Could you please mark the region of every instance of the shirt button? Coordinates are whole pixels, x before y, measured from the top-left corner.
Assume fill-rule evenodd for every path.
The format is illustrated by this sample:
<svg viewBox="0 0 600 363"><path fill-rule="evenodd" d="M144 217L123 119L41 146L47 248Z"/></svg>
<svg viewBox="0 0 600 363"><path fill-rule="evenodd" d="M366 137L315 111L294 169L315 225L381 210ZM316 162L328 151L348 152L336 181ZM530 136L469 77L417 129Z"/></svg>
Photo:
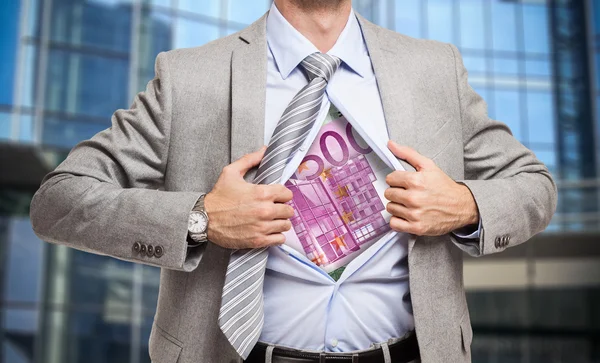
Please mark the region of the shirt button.
<svg viewBox="0 0 600 363"><path fill-rule="evenodd" d="M338 340L334 338L334 339L331 340L331 345L332 347L336 347L338 344Z"/></svg>

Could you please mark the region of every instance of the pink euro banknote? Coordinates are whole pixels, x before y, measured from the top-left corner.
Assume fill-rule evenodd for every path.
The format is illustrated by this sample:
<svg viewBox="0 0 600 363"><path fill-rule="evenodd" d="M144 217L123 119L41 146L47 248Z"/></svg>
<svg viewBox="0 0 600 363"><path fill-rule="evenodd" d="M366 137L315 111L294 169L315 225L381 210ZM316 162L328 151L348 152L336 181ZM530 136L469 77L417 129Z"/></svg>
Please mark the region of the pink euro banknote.
<svg viewBox="0 0 600 363"><path fill-rule="evenodd" d="M293 199L288 203L295 208L295 215L290 219L294 228L286 234L286 244L302 253L310 260L328 273L346 265L390 230L389 221L391 216L385 209L386 200L383 194L386 187L385 178L392 170L377 156L343 116L338 117L323 125L294 174L285 184L293 193Z"/></svg>

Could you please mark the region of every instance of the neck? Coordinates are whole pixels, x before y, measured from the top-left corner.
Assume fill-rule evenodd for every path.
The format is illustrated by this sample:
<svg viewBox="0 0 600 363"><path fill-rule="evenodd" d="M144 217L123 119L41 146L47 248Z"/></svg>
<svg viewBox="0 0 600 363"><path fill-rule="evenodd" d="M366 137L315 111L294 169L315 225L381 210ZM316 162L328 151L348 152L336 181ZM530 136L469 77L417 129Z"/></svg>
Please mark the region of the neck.
<svg viewBox="0 0 600 363"><path fill-rule="evenodd" d="M346 24L351 11L351 0L274 0L275 4L280 12L293 27L295 28L317 47L320 52L325 53L332 48Z"/></svg>

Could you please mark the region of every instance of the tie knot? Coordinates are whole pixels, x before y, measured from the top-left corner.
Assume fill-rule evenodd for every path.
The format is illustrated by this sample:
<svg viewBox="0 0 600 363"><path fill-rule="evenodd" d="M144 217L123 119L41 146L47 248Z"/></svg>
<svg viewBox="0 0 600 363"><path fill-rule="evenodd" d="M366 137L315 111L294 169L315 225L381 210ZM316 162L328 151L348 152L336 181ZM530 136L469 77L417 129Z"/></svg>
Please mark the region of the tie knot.
<svg viewBox="0 0 600 363"><path fill-rule="evenodd" d="M311 54L301 61L301 65L305 70L307 74L309 81L312 81L314 78L319 77L324 78L327 82L335 72L341 63L341 60L337 57L326 54L320 52L316 52Z"/></svg>

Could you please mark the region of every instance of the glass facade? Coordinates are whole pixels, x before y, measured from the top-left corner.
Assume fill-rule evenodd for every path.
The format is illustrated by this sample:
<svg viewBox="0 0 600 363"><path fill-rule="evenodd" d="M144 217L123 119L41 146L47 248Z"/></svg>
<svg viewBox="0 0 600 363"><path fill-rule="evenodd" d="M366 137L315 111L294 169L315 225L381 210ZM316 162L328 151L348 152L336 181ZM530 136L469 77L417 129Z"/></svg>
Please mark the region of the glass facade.
<svg viewBox="0 0 600 363"><path fill-rule="evenodd" d="M557 166L552 73L552 53L549 4L545 1L492 1L470 0L455 1L435 0L421 1L395 1L396 31L417 37L428 38L454 43L460 50L470 77L471 86L487 101L489 116L504 122L509 126L515 137L531 149L556 173Z"/></svg>
<svg viewBox="0 0 600 363"><path fill-rule="evenodd" d="M411 36L454 43L462 53L473 88L486 99L490 117L506 122L515 136L547 164L559 184L560 205L551 226L529 246L503 258L478 261L466 260L465 279L474 330L473 357L474 362L600 362L600 180L600 0L353 0L355 9L373 22ZM154 60L159 51L200 45L244 28L268 10L271 0L0 0L0 91L0 150L18 163L17 155L29 150L49 168L58 164L75 144L110 126L110 117L115 110L128 107L135 94L154 76ZM40 242L33 232L27 216L29 203L40 178L16 181L0 178L0 363L130 363L149 362L147 345L157 298L159 270ZM11 167L2 160L0 175ZM582 235L588 243L579 244Z"/></svg>

